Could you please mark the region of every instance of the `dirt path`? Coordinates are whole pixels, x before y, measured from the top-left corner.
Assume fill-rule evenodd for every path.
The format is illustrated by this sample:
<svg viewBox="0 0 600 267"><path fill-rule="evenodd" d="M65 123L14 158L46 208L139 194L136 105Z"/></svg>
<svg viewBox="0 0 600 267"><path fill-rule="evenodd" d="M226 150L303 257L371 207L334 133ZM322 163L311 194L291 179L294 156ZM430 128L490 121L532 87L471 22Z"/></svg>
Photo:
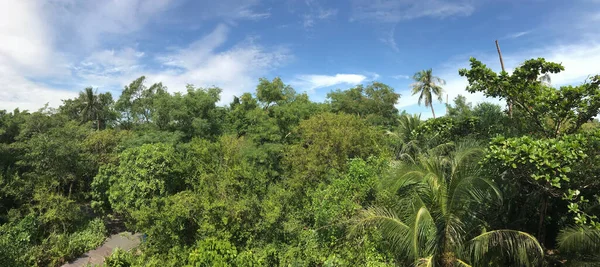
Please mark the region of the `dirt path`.
<svg viewBox="0 0 600 267"><path fill-rule="evenodd" d="M72 262L62 265L62 267L82 267L88 264L95 265L100 265L104 262L104 258L108 256L112 253L113 249L118 247L124 250L130 250L136 247L140 244L141 240L141 234L132 234L128 232L122 232L120 233L111 235L104 243L102 246L94 250L88 252Z"/></svg>

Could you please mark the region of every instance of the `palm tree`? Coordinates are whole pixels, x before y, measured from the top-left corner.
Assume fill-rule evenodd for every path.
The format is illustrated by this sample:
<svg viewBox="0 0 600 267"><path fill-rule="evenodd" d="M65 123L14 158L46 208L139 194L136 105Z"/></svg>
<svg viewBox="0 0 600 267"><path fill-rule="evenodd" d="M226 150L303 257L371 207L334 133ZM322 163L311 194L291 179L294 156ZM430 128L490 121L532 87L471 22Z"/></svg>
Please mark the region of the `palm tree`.
<svg viewBox="0 0 600 267"><path fill-rule="evenodd" d="M87 87L83 92L80 92L80 99L82 99L83 104L83 108L81 113L83 121L92 121L96 120L97 128L99 131L100 127L100 120L99 118L101 106L99 99L96 93L91 87Z"/></svg>
<svg viewBox="0 0 600 267"><path fill-rule="evenodd" d="M596 266L600 265L600 229L584 226L570 226L560 231L560 232L557 238L558 249L561 256L567 258L566 266Z"/></svg>
<svg viewBox="0 0 600 267"><path fill-rule="evenodd" d="M419 106L423 100L425 105L431 107L433 118L435 118L435 113L433 107L433 102L432 95L436 95L438 99L441 103L442 99L443 90L441 85L445 85L446 81L438 77L432 75L432 69L428 69L416 73L413 77L415 83L411 84L412 90L413 95L421 93L418 100Z"/></svg>
<svg viewBox="0 0 600 267"><path fill-rule="evenodd" d="M395 152L396 159L402 159L408 157L414 158L420 151L419 141L417 139L418 137L416 132L422 122L419 115L415 114L411 115L404 113L398 118L398 126L395 131L388 131L387 134L393 137L398 142L398 146Z"/></svg>
<svg viewBox="0 0 600 267"><path fill-rule="evenodd" d="M375 226L389 243L389 247L403 266L491 266L536 266L541 263L544 253L536 238L524 232L512 230L487 230L488 226L482 219L484 211L493 209L495 202L501 202L500 192L492 181L481 176L478 162L482 154L482 150L471 145L459 144L449 156L432 154L420 157L416 163L401 164L396 170L399 175L393 175L382 184L389 192L398 196L400 201L381 207L372 207L362 211L355 221L355 231L365 227Z"/></svg>

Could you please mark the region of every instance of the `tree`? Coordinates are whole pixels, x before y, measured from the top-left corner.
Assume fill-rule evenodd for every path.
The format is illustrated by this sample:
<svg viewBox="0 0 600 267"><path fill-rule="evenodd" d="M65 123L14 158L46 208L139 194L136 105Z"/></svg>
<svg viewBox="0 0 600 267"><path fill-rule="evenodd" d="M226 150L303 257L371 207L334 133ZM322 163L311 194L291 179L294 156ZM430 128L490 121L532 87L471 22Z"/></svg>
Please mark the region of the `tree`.
<svg viewBox="0 0 600 267"><path fill-rule="evenodd" d="M471 69L459 69L459 74L467 78L469 82L467 89L471 93L482 92L489 97L498 97L514 104L520 115L516 116L532 124L533 129L544 137L555 137L562 134L576 133L582 125L588 122L600 112L600 75L593 76L589 80L578 86L563 86L558 89L549 86L546 79L539 79L550 73L558 73L565 68L560 64L546 61L542 58L527 60L511 74L504 72L497 74L475 58L471 58Z"/></svg>
<svg viewBox="0 0 600 267"><path fill-rule="evenodd" d="M327 96L330 101L332 112L342 112L359 116L364 118L372 124L385 127L390 129L397 125L398 111L395 106L401 94L395 93L394 89L387 85L378 82L374 82L364 87L362 84L355 87L344 91L338 90L330 92Z"/></svg>
<svg viewBox="0 0 600 267"><path fill-rule="evenodd" d="M216 87L204 89L205 88L195 88L191 85L187 85L187 93L183 95L178 93L171 97L173 104L168 111L170 118L171 129L182 131L189 140L193 137L213 138L219 135L221 131L221 109L216 105L220 98L221 89Z"/></svg>
<svg viewBox="0 0 600 267"><path fill-rule="evenodd" d="M162 197L173 194L182 190L184 184L180 160L180 156L171 145L159 143L157 144L148 144L125 150L119 156L120 161L118 165L108 165L101 167L99 173L94 179L95 191L106 190L106 192L99 192L97 202L102 201L107 198L113 210L118 213L127 215L151 203L152 199L158 197ZM105 198L102 193L108 194Z"/></svg>
<svg viewBox="0 0 600 267"><path fill-rule="evenodd" d="M416 82L411 85L413 95L420 94L418 102L420 106L422 101L426 107L429 106L432 111L433 118L435 118L435 114L433 106L433 95L437 96L437 98L441 103L442 99L443 90L441 86L446 84L445 80L432 75L432 69L419 71L413 76L413 80Z"/></svg>
<svg viewBox="0 0 600 267"><path fill-rule="evenodd" d="M87 87L84 91L80 93L80 97L83 101L83 108L81 113L83 121L96 121L97 129L98 131L100 128L100 122L99 115L101 107L99 101L99 99L96 93L91 87Z"/></svg>
<svg viewBox="0 0 600 267"><path fill-rule="evenodd" d="M501 198L500 191L492 181L482 176L478 163L482 153L478 148L462 144L448 157L433 155L420 157L416 164L405 164L400 166L387 181L382 185L398 197L399 201L392 200L385 206L374 206L363 211L357 219L356 223L357 229L367 226L376 226L386 239L399 260L406 265L427 266L481 266L493 263L505 266L539 266L543 257L543 250L535 238L526 233L513 230L487 230L488 226L482 219L483 212L494 207Z"/></svg>
<svg viewBox="0 0 600 267"><path fill-rule="evenodd" d="M165 93L167 88L160 83L156 83L149 87L145 87L145 76L141 76L124 88L121 95L115 105L115 109L121 113L121 124L127 128L137 124L150 123L155 116L152 116L156 110L154 103L157 97Z"/></svg>
<svg viewBox="0 0 600 267"><path fill-rule="evenodd" d="M302 121L296 130L300 142L291 146L288 150L284 159L292 173L298 174L302 183L310 182L314 182L325 173L332 170L345 170L348 159L355 158L361 158L366 159L370 156L377 156L384 152L380 144L382 136L373 126L368 125L365 121L354 115L344 114L323 113L315 115L309 119Z"/></svg>
<svg viewBox="0 0 600 267"><path fill-rule="evenodd" d="M394 139L394 148L395 158L400 159L415 158L420 153L422 149L421 145L421 141L418 134L418 130L422 122L419 115L415 114L411 115L405 114L401 114L399 120L398 127L393 131L386 132Z"/></svg>
<svg viewBox="0 0 600 267"><path fill-rule="evenodd" d="M467 101L465 97L461 95L458 95L454 100L454 105L446 104L447 108L447 112L446 116L458 119L465 119L470 117L473 116L473 109L471 103Z"/></svg>
<svg viewBox="0 0 600 267"><path fill-rule="evenodd" d="M258 100L264 104L264 108L268 109L270 105L275 104L279 104L292 100L295 95L295 91L291 86L284 84L282 80L278 77L277 77L270 81L265 78L260 78L256 90L256 96Z"/></svg>
<svg viewBox="0 0 600 267"><path fill-rule="evenodd" d="M64 114L70 119L80 121L83 123L91 122L95 122L95 128L99 130L108 126L109 122L117 120L117 115L113 108L114 101L110 92L98 94L93 88L89 87L84 90L85 91L80 92L78 98L63 100L63 104L59 108L60 114Z"/></svg>
<svg viewBox="0 0 600 267"><path fill-rule="evenodd" d="M521 222L519 226L532 232L537 231L538 241L545 242L547 229L560 229L562 225L556 220L548 222L548 218L562 217L566 219L566 214L571 214L570 223L576 223L585 226L600 227L597 217L598 211L592 208L599 203L587 203L591 200L598 199L597 193L599 189L597 178L600 172L597 162L600 162L600 132L585 134L565 135L551 139L535 139L528 136L517 138L508 138L498 137L493 139L488 146L487 154L481 162L488 172L498 176L505 192L510 194L510 200L521 204L506 211L506 220L511 221L518 217ZM525 214L538 216L529 216L525 218L520 218Z"/></svg>

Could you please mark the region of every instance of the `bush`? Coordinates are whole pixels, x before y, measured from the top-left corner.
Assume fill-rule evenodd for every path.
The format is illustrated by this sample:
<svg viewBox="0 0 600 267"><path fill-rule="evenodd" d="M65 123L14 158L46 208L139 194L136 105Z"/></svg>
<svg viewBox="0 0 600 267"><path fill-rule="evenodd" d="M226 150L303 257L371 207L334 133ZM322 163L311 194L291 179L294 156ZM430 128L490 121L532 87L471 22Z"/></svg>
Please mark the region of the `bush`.
<svg viewBox="0 0 600 267"><path fill-rule="evenodd" d="M113 252L109 257L105 258L105 266L108 267L128 267L132 266L134 261L133 256L131 253L126 251L119 248L116 248Z"/></svg>

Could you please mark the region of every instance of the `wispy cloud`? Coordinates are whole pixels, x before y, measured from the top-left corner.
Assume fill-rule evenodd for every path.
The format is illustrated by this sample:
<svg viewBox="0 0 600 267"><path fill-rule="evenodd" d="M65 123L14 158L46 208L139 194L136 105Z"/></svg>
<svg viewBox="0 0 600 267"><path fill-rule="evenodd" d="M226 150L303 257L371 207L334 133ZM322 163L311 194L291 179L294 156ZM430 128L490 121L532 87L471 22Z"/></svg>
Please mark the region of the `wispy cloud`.
<svg viewBox="0 0 600 267"><path fill-rule="evenodd" d="M405 75L399 74L401 75L396 75L392 76L392 78L400 80L403 79L410 79L410 76L406 75Z"/></svg>
<svg viewBox="0 0 600 267"><path fill-rule="evenodd" d="M384 34L384 36L379 39L380 41L391 48L396 52L398 52L400 51L397 45L395 38L395 34L396 26L394 26L389 31Z"/></svg>
<svg viewBox="0 0 600 267"><path fill-rule="evenodd" d="M44 7L45 13L41 14L49 23L53 23L54 31L64 36L69 35L74 36L68 41L76 43L72 47L80 46L84 46L91 49L99 45L105 39L113 36L132 33L138 31L153 20L159 14L166 11L173 6L175 0L133 0L111 1L80 1L57 0L45 2Z"/></svg>
<svg viewBox="0 0 600 267"><path fill-rule="evenodd" d="M253 20L257 20L269 18L271 15L271 13L269 12L257 12L250 9L241 9L240 11L239 9L238 15L240 18L244 18Z"/></svg>
<svg viewBox="0 0 600 267"><path fill-rule="evenodd" d="M28 76L46 77L52 75L60 75L69 71L62 67L65 59L53 50L54 42L53 37L47 24L42 18L43 5L33 1L0 1L0 36L2 40L0 44L0 93L0 109L6 109L10 110L17 108L32 110L36 110L47 103L53 106L60 104L62 98L72 97L74 94L68 91L54 89L43 84L29 80Z"/></svg>
<svg viewBox="0 0 600 267"><path fill-rule="evenodd" d="M280 47L272 47L266 48L258 44L252 39L247 39L229 48L224 48L223 44L228 40L229 26L220 23L212 32L182 48L175 49L165 54L154 55L147 54L128 48L116 51L104 51L95 56L88 58L79 65L77 75L89 84L100 84L110 87L121 86L144 74L150 82L162 82L172 92L184 91L188 83L200 87L219 86L223 91L221 97L221 104L228 103L232 100L233 96L251 90L258 79L271 69L287 62L292 57L287 49ZM152 68L140 63L140 59L148 56L156 59L162 66L162 68ZM116 62L114 58L122 58Z"/></svg>
<svg viewBox="0 0 600 267"><path fill-rule="evenodd" d="M308 11L302 15L302 24L305 29L309 29L315 26L318 21L328 19L337 15L338 11L337 9L323 7L318 1L312 0L306 0L305 3L308 8Z"/></svg>
<svg viewBox="0 0 600 267"><path fill-rule="evenodd" d="M423 0L419 1L409 0L353 0L353 11L352 20L364 20L391 23L396 23L400 21L423 17L444 18L452 16L469 16L475 9L472 0L455 0L451 1L431 0Z"/></svg>
<svg viewBox="0 0 600 267"><path fill-rule="evenodd" d="M329 87L342 84L351 86L356 85L368 80L367 76L359 74L347 74L325 75L314 75L297 75L294 81L292 81L292 85L302 90L308 91L312 91L316 89ZM378 76L372 76L377 78Z"/></svg>
<svg viewBox="0 0 600 267"><path fill-rule="evenodd" d="M228 30L226 26L220 25L210 34L206 37L193 43L188 47L177 50L167 55L160 56L163 58L174 59L163 64L171 69L150 74L152 80L161 81L173 91L183 91L187 83L205 87L210 86L218 86L223 89L221 103L228 103L235 96L252 89L259 77L265 75L268 71L285 63L292 58L291 54L285 47L264 47L258 44L252 39L245 40L229 49L223 49L222 42L227 39Z"/></svg>
<svg viewBox="0 0 600 267"><path fill-rule="evenodd" d="M514 39L527 35L531 33L531 31L520 31L522 32L518 32L510 34L504 37L506 38L503 39Z"/></svg>
<svg viewBox="0 0 600 267"><path fill-rule="evenodd" d="M157 23L175 6L186 4L196 4L195 1L159 0L86 1L54 0L50 1L0 1L0 83L4 84L0 89L0 109L24 108L35 110L47 103L54 107L61 105L61 100L76 96L78 90L86 86L99 87L100 91L113 90L119 91L123 86L139 76L146 75L150 82L163 82L172 91L183 91L187 83L205 87L218 86L223 89L222 99L223 103L230 101L233 95L252 90L258 78L265 75L272 69L288 61L292 55L283 47L264 47L257 43L257 38L249 38L224 45L229 38L229 27L222 23L209 34L181 47L167 50L168 52L141 49L135 40L139 34L153 23ZM205 9L201 10L195 18L201 21L212 18L234 25L231 21L264 19L270 16L269 10L258 11L258 0L223 0L210 5L204 3ZM70 90L57 89L54 85L59 85Z"/></svg>
<svg viewBox="0 0 600 267"><path fill-rule="evenodd" d="M542 57L549 61L560 63L565 67L565 71L551 76L553 86L574 85L580 84L591 75L600 74L600 66L596 63L600 61L600 43L596 42L580 42L582 43L561 44L532 49L525 49L515 52L507 52L503 53L505 64L509 73L516 67L524 61L528 59ZM436 75L446 80L443 99L445 100L447 94L450 104L456 96L461 95L465 96L468 102L477 103L484 102L490 102L504 105L505 102L498 99L491 98L487 98L481 93L476 93L472 94L466 91L468 82L465 78L458 75L458 69L470 67L468 61L469 55L458 57L449 62L443 63ZM402 97L396 107L402 109L408 109L414 112L424 111L424 115L429 112L426 107L417 107L418 96L412 96L409 88L400 91ZM497 56L494 52L484 54L480 54L475 57L496 71L500 71L500 66ZM436 104L436 111L440 116L445 111L442 104Z"/></svg>

